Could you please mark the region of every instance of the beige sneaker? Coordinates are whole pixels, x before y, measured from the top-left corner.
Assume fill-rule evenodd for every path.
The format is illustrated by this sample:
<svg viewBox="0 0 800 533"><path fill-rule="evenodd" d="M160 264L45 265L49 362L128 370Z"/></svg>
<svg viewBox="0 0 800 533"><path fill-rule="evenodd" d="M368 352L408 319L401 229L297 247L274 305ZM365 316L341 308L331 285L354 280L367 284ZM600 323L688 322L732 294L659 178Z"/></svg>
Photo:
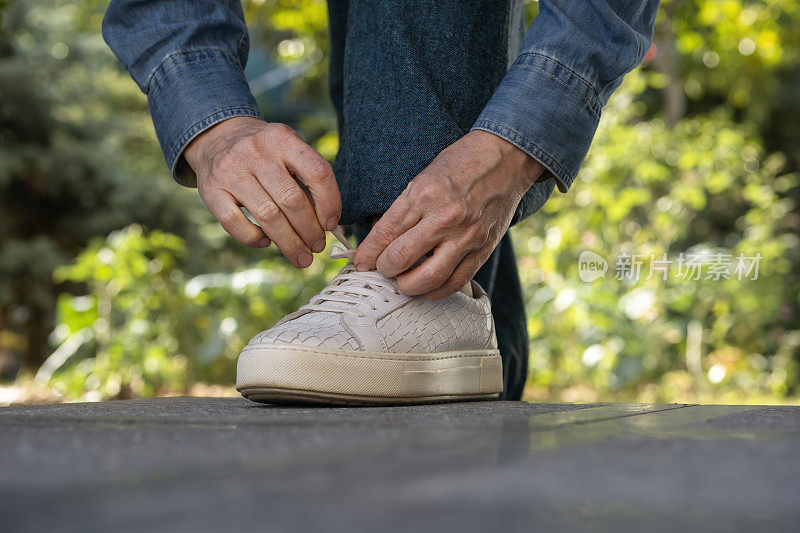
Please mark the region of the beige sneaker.
<svg viewBox="0 0 800 533"><path fill-rule="evenodd" d="M463 291L438 301L432 301L420 296L407 296L400 292L395 281L376 272L358 272L350 261L328 286L307 304L278 322L274 327L255 336L240 354L237 369L237 389L249 400L268 403L312 403L378 405L495 399L502 390L502 372L489 299L477 283ZM340 237L347 250L334 246L333 257L352 257L352 247Z"/></svg>

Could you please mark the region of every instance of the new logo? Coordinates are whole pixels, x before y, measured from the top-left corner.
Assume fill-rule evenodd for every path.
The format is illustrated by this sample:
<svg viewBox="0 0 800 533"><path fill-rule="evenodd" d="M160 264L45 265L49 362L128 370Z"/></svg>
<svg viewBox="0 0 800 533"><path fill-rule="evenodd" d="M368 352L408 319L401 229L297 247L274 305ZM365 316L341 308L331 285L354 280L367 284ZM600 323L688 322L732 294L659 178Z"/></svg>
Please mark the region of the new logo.
<svg viewBox="0 0 800 533"><path fill-rule="evenodd" d="M580 255L578 264L579 270L579 276L582 281L588 283L605 276L608 269L608 263L603 257L596 253L585 249Z"/></svg>

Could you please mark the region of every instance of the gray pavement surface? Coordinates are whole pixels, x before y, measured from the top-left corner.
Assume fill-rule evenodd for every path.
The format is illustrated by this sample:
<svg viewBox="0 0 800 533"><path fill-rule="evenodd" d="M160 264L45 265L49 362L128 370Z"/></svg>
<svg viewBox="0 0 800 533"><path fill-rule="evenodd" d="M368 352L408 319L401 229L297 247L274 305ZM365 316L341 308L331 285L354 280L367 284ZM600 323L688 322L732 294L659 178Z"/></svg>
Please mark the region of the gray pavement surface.
<svg viewBox="0 0 800 533"><path fill-rule="evenodd" d="M263 406L232 398L170 398L99 403L0 408L0 531L372 531L696 531L800 531L800 407L782 407L606 404L585 405L490 402L393 408L300 408Z"/></svg>

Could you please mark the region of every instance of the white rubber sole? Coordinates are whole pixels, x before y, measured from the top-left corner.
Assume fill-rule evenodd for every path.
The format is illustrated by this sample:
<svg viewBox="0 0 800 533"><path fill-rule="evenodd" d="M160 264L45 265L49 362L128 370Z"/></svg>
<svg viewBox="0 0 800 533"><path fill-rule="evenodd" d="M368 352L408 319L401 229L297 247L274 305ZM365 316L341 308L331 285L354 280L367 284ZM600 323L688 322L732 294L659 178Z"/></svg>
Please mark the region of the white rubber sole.
<svg viewBox="0 0 800 533"><path fill-rule="evenodd" d="M237 388L244 397L256 402L349 405L399 405L496 399L502 390L502 366L498 350L459 351L430 354L395 354L337 351L289 345L267 345L259 347L246 347L239 357L237 368Z"/></svg>

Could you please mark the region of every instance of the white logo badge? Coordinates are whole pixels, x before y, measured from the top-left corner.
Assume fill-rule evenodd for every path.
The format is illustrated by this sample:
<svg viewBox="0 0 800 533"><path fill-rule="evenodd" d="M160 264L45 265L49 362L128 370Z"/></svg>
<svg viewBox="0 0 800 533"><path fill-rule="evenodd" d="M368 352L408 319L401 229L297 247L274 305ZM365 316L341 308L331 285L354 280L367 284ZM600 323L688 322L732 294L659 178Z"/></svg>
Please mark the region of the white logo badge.
<svg viewBox="0 0 800 533"><path fill-rule="evenodd" d="M586 250L580 254L578 263L579 269L579 276L582 281L588 283L596 280L604 276L608 269L608 263L603 257L594 252Z"/></svg>

